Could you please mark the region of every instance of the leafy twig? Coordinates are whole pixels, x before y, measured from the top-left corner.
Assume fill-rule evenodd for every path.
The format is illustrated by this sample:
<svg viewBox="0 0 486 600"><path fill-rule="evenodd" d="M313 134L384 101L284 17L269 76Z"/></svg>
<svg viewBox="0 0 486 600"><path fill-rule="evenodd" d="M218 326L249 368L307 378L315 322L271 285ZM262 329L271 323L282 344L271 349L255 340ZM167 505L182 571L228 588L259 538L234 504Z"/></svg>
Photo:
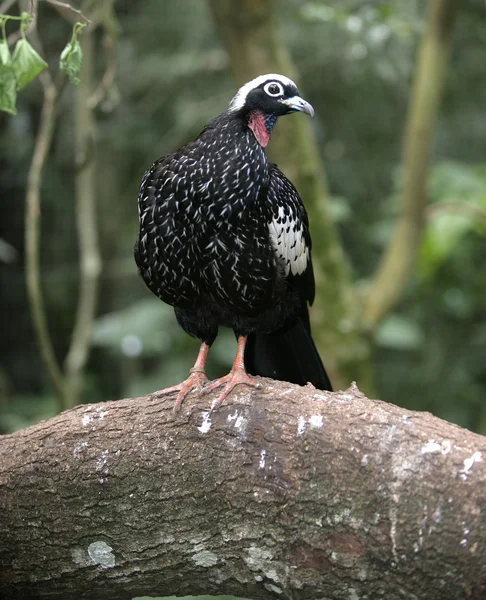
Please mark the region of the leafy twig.
<svg viewBox="0 0 486 600"><path fill-rule="evenodd" d="M29 0L29 12L31 19L29 24L23 33L21 30L19 30L14 32L8 36L7 41L8 45L11 46L15 44L21 37L30 35L36 29L37 23L38 0Z"/></svg>

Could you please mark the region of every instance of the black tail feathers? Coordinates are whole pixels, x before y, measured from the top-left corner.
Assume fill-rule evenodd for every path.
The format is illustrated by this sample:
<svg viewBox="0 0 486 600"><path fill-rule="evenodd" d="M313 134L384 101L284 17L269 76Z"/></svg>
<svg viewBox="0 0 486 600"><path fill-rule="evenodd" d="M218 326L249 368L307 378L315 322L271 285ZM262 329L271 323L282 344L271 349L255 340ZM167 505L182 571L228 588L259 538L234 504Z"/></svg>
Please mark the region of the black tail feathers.
<svg viewBox="0 0 486 600"><path fill-rule="evenodd" d="M319 389L332 391L332 386L305 321L309 322L305 313L292 325L267 335L253 333L248 336L245 352L245 366L249 374L267 377L300 385L305 385L309 382Z"/></svg>

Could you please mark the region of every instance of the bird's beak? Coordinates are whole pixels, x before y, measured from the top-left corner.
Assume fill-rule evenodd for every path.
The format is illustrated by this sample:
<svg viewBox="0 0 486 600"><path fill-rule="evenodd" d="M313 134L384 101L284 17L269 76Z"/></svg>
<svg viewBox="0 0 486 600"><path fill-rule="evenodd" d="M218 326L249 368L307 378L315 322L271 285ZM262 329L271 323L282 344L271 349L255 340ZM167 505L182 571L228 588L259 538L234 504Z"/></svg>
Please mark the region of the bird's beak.
<svg viewBox="0 0 486 600"><path fill-rule="evenodd" d="M289 107L293 111L299 111L308 114L313 117L315 112L311 104L306 101L299 96L295 96L290 98L280 100L280 102Z"/></svg>

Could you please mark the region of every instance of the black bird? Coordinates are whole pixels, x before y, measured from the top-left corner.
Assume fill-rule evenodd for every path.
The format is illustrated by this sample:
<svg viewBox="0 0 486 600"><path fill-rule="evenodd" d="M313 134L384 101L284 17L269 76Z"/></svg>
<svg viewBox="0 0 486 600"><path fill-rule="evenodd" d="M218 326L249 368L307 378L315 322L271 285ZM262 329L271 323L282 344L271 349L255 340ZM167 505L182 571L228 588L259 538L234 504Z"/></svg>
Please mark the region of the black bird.
<svg viewBox="0 0 486 600"><path fill-rule="evenodd" d="M255 78L241 88L225 111L211 121L197 138L174 153L158 159L143 176L138 199L140 232L134 255L140 274L150 290L162 300L174 307L177 320L185 331L202 342L197 360L187 379L179 385L160 391L157 395L178 391L175 409L179 408L186 395L193 389L211 390L224 386L215 406L219 405L237 384L260 386L245 372L245 366L251 374L271 377L303 385L309 381L322 390L332 390L331 385L310 334L308 303L312 304L315 292L307 214L296 189L278 168L267 160L265 148L278 117L298 111L314 116L313 107L301 97L295 84L283 75L269 74ZM233 328L238 341L236 356L230 374L208 384L204 369L209 348L216 338L219 325Z"/></svg>

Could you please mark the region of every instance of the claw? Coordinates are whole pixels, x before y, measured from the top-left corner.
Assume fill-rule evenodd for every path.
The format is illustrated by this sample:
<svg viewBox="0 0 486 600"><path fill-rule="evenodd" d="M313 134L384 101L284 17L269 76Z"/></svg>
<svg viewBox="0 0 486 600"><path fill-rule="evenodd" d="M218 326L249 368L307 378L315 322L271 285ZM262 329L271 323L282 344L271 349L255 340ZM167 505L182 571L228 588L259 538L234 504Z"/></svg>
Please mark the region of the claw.
<svg viewBox="0 0 486 600"><path fill-rule="evenodd" d="M250 386L258 389L261 388L261 384L253 379L252 377L248 376L244 370L240 369L236 369L235 371L232 371L227 375L216 380L205 386L202 392L204 395L224 385L224 387L221 393L211 407L210 414L221 405L234 388L236 386L242 384Z"/></svg>
<svg viewBox="0 0 486 600"><path fill-rule="evenodd" d="M155 392L151 395L153 398L157 398L177 392L178 394L174 406L173 411L176 415L180 410L182 404L187 395L192 391L201 391L206 382L208 381L206 376L203 371L190 369L192 370L188 378L180 384Z"/></svg>
<svg viewBox="0 0 486 600"><path fill-rule="evenodd" d="M205 374L204 368L209 348L209 344L202 342L194 367L190 369L190 375L186 380L179 384L159 391L152 394L153 399L177 392L178 393L173 411L176 415L180 411L181 405L185 398L191 391L196 390L200 391L208 380Z"/></svg>
<svg viewBox="0 0 486 600"><path fill-rule="evenodd" d="M244 363L244 353L247 336L242 335L238 337L237 350L232 368L229 374L212 382L203 389L203 394L209 393L219 387L224 386L222 391L210 409L210 414L220 406L236 385L244 384L258 389L262 385L246 374Z"/></svg>
<svg viewBox="0 0 486 600"><path fill-rule="evenodd" d="M246 336L239 336L237 350L233 366L229 374L214 381L207 385L208 381L204 371L204 367L209 347L204 341L201 345L197 360L194 366L190 371L190 375L186 380L179 384L153 393L151 398L156 398L178 392L173 411L176 415L180 410L181 406L185 398L191 391L196 390L202 394L206 394L222 386L224 386L222 391L210 409L210 414L223 403L234 387L241 384L248 385L257 389L261 388L261 384L245 373L244 362L244 351L246 340Z"/></svg>

